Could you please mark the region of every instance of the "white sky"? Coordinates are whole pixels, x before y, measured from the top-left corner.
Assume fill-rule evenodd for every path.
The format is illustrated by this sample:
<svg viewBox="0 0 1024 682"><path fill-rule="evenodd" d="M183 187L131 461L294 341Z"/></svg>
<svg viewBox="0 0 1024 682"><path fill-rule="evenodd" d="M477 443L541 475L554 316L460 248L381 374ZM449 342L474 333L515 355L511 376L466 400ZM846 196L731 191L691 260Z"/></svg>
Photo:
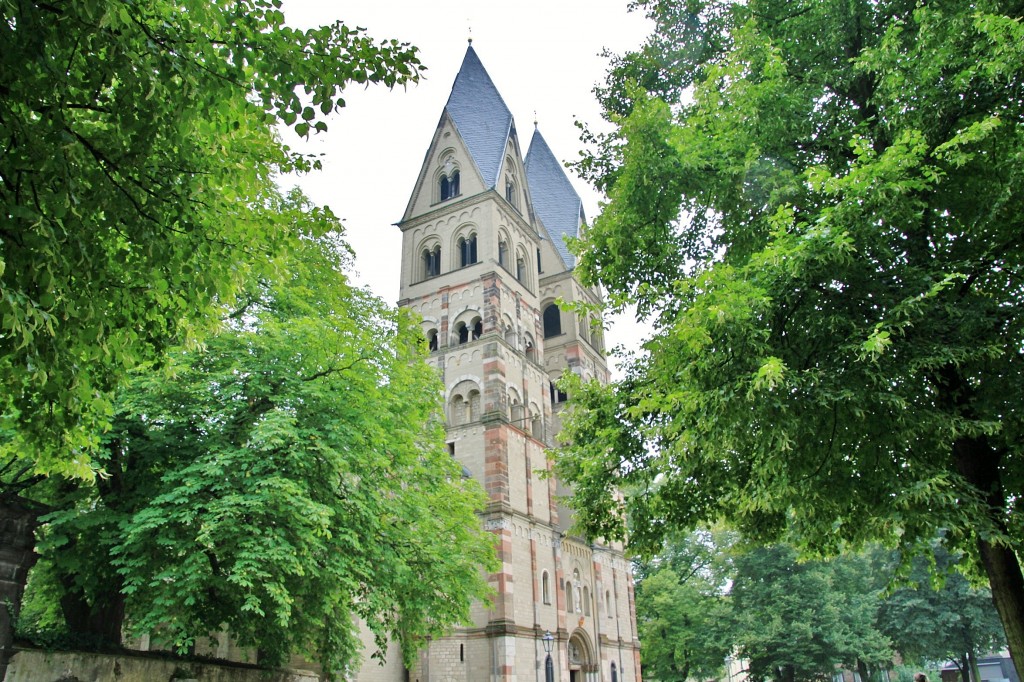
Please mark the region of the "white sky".
<svg viewBox="0 0 1024 682"><path fill-rule="evenodd" d="M640 12L627 13L625 0L514 0L508 3L479 0L380 0L353 2L321 0L285 0L284 9L289 25L304 27L340 21L365 28L375 39L397 39L420 47L420 60L427 68L420 83L391 91L383 87L351 88L344 95L348 106L328 121L329 131L305 142L286 134L286 143L309 152L323 154L323 171L299 178L298 183L315 203L330 206L345 223L347 239L356 251L356 279L390 303L397 302L399 288L401 233L394 225L402 216L421 165L466 50L468 37L515 119L522 152L525 156L537 117L541 131L555 155L564 161L577 158L581 145L574 120L582 120L597 130L605 129L591 88L603 80L608 61L598 55L605 47L617 54L639 46L652 27ZM598 212L599 195L568 170L590 221ZM607 336L610 345L635 342L636 324L630 320L613 325Z"/></svg>

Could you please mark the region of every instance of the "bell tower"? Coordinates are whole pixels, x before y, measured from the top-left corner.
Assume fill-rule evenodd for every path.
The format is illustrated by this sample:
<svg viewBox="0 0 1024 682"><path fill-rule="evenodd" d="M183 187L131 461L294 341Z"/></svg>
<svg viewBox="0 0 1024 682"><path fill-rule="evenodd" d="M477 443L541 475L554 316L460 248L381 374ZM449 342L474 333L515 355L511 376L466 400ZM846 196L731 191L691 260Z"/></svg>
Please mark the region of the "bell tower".
<svg viewBox="0 0 1024 682"><path fill-rule="evenodd" d="M571 534L570 512L558 500L570 492L542 473L550 468L546 454L559 427L558 413L565 398L552 384L564 370L607 381L600 320L560 310L556 300L599 302L599 292L580 286L572 276L573 261L563 237L576 235L584 220L581 200L538 130L533 133L529 153L523 157L514 118L470 44L428 149L400 225L403 236L400 305L420 313L434 363L444 382L448 446L467 474L481 483L488 497L480 522L494 535L501 567L488 578L495 592L491 606L475 605L472 625L430 644L407 679L420 681L510 682L514 680L640 680L631 576L620 547L597 545Z"/></svg>

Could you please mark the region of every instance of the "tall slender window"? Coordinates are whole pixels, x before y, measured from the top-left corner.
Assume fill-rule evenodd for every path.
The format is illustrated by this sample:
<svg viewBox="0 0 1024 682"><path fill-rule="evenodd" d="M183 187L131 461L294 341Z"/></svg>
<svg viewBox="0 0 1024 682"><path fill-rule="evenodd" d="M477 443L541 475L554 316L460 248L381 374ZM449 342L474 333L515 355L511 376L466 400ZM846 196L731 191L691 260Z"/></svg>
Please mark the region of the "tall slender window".
<svg viewBox="0 0 1024 682"><path fill-rule="evenodd" d="M466 238L460 238L458 242L458 246L460 254L460 266L463 267L477 263L477 236L473 234Z"/></svg>
<svg viewBox="0 0 1024 682"><path fill-rule="evenodd" d="M508 268L509 260L508 247L507 242L503 239L499 239L498 256L499 265L505 268Z"/></svg>
<svg viewBox="0 0 1024 682"><path fill-rule="evenodd" d="M445 201L459 195L460 191L460 175L458 170L454 170L450 175L442 175L439 182L440 184L439 189L440 201Z"/></svg>
<svg viewBox="0 0 1024 682"><path fill-rule="evenodd" d="M422 253L424 279L437 276L440 274L441 249L439 244L430 249L425 249Z"/></svg>
<svg viewBox="0 0 1024 682"><path fill-rule="evenodd" d="M554 302L545 308L543 314L543 321L544 337L548 338L562 334L560 312L558 307Z"/></svg>
<svg viewBox="0 0 1024 682"><path fill-rule="evenodd" d="M611 664L611 682L618 682L618 674L616 665L613 661Z"/></svg>

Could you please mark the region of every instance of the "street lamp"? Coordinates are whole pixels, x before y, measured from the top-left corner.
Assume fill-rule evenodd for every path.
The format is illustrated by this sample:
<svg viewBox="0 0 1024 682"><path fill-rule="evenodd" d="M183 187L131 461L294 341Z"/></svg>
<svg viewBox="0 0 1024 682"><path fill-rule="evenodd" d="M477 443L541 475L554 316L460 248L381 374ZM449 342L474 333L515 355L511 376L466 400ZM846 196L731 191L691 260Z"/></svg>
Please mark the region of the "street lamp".
<svg viewBox="0 0 1024 682"><path fill-rule="evenodd" d="M542 638L543 646L546 654L551 654L554 638L550 631L546 631Z"/></svg>

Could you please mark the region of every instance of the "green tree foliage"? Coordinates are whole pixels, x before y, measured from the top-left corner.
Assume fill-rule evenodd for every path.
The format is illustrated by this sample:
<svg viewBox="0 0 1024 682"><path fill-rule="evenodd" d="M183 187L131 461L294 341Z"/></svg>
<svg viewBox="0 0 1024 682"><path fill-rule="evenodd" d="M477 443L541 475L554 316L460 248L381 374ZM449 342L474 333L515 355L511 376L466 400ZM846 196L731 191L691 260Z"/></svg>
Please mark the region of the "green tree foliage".
<svg viewBox="0 0 1024 682"><path fill-rule="evenodd" d="M55 495L64 508L46 517L41 565L55 577L68 626L117 639L123 616L130 629L185 649L199 637L225 629L240 645L257 647L261 664L280 665L296 652L315 658L339 680L360 649L356 617L370 627L382 652L388 637L400 643L409 663L424 641L467 619L471 600L487 597L483 569L493 564L493 537L482 530L473 511L483 504L483 493L448 454L444 442L439 379L427 362L419 326L406 312L391 309L367 292L347 285L337 244L328 239L306 239L299 254L280 263L290 275L282 284L252 283L224 320L225 328L200 347L173 347L163 369L137 372L118 394L113 424L97 457L108 474L94 484L65 482Z"/></svg>
<svg viewBox="0 0 1024 682"><path fill-rule="evenodd" d="M610 199L578 247L580 277L607 287L612 305L634 304L656 327L642 354L628 361L624 378L608 387L568 385L577 405L568 415L558 473L573 484L579 521L592 536L621 537L628 517L635 551L656 550L665 531L726 518L748 536L768 542L787 531L811 553L834 553L845 543L879 539L924 551L940 528L948 545L977 559L987 575L1019 670L1024 668L1024 583L1018 559L1024 537L1014 503L1024 494L1021 459L1024 235L1024 5L1018 0L948 1L870 0L669 0L644 3L658 27L647 48L618 59L600 96L616 131L597 138L581 169ZM621 504L612 492L632 491Z"/></svg>
<svg viewBox="0 0 1024 682"><path fill-rule="evenodd" d="M733 613L726 592L731 575L726 550L720 543L728 541L723 535L700 531L668 543L666 549L653 559L637 566L636 601L638 635L643 643L642 658L645 679L663 682L684 682L691 679L713 679L721 677L724 659L733 652Z"/></svg>
<svg viewBox="0 0 1024 682"><path fill-rule="evenodd" d="M879 604L879 590L870 588L870 567L864 557L847 555L832 561L797 562L797 552L784 544L742 552L736 559L736 575L732 593L737 620L736 643L739 656L747 661L749 677L758 682L769 679L781 682L827 681L833 678L837 665L855 671L860 663L877 665L890 661L892 654L888 639L875 628L875 618Z"/></svg>
<svg viewBox="0 0 1024 682"><path fill-rule="evenodd" d="M90 452L111 415L110 393L131 368L158 357L168 346L207 332L218 302L231 299L245 281L270 275L279 265L277 256L297 239L290 220L274 211L272 175L315 165L281 145L272 128L280 120L302 135L327 129L324 117L345 104L340 91L348 83L400 84L418 79L419 65L414 48L392 41L377 42L342 23L301 31L285 26L280 0L157 0L141 3L112 0L54 1L0 0L0 384L0 428L12 434L1 446L24 459L4 468L6 493L32 470L90 476Z"/></svg>
<svg viewBox="0 0 1024 682"><path fill-rule="evenodd" d="M981 679L976 670L976 657L1005 648L1005 638L989 590L973 586L961 573L953 571L957 559L939 547L933 559L939 579L931 579L932 568L926 558L919 558L913 563L909 578L911 583L896 590L885 598L879 613L879 626L891 639L904 660L922 663L929 661L954 661L960 668L964 682L969 682L972 668L975 680Z"/></svg>

